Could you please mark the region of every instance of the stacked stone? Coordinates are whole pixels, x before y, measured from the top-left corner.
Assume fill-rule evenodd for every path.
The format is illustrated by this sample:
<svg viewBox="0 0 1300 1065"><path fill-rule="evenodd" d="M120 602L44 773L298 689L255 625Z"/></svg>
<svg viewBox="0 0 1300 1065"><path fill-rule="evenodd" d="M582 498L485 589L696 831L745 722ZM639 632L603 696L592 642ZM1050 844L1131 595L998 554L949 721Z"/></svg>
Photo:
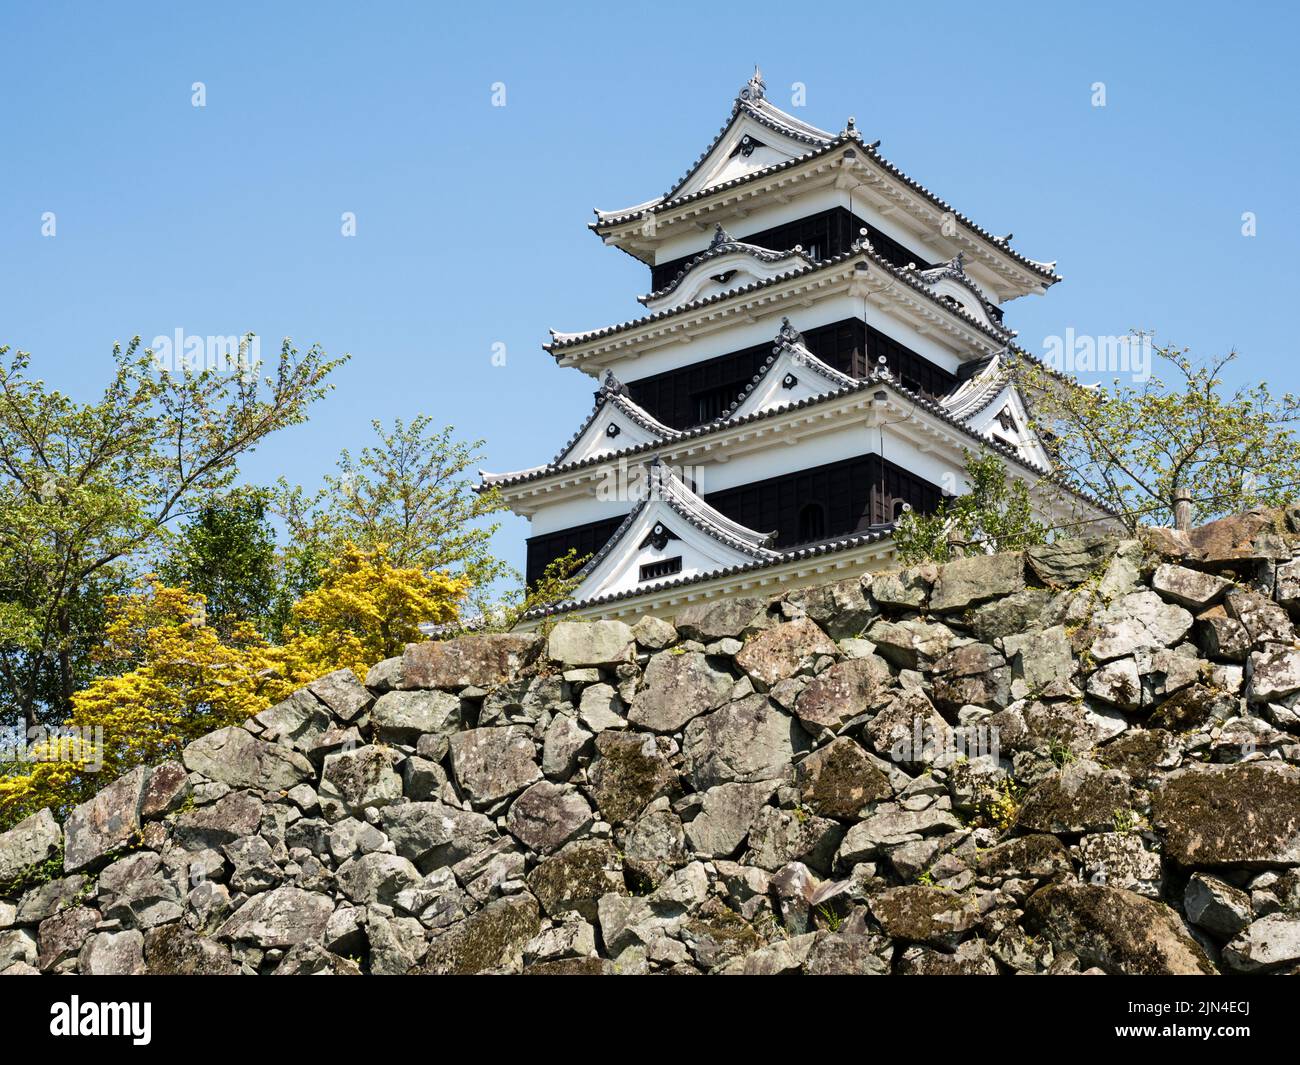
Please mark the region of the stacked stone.
<svg viewBox="0 0 1300 1065"><path fill-rule="evenodd" d="M413 645L359 681L346 670L327 676L250 721L191 742L177 762L131 771L59 822L44 810L0 836L0 972L21 973L1076 973L1300 973L1300 514L1268 510L1214 523L1185 536L1158 530L1144 541L1072 541L791 592L688 606L671 620L559 622L546 634L485 635Z"/></svg>

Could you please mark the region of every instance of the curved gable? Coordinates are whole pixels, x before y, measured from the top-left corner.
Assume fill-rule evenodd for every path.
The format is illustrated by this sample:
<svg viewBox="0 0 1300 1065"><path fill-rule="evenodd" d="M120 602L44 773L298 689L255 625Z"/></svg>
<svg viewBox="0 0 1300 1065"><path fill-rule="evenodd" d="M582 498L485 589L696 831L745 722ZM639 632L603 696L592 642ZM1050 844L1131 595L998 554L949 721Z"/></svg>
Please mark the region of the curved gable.
<svg viewBox="0 0 1300 1065"><path fill-rule="evenodd" d="M1003 328L989 313L982 297L974 287L949 277L945 277L930 283L929 287L935 296L955 304L969 316L988 328L999 330Z"/></svg>
<svg viewBox="0 0 1300 1065"><path fill-rule="evenodd" d="M549 465L553 467L580 462L603 455L665 441L681 434L677 431L659 422L624 394L623 385L608 371L602 386L596 393L595 405L586 422Z"/></svg>
<svg viewBox="0 0 1300 1065"><path fill-rule="evenodd" d="M771 355L764 366L719 421L738 419L817 398L856 384L853 378L836 370L818 358L804 345L801 334L784 318Z"/></svg>
<svg viewBox="0 0 1300 1065"><path fill-rule="evenodd" d="M982 290L964 270L964 256L959 252L952 260L935 267L920 271L917 275L935 297L955 306L972 319L987 328L1003 333L1008 332L992 311L994 306Z"/></svg>
<svg viewBox="0 0 1300 1065"><path fill-rule="evenodd" d="M798 249L779 252L735 240L718 225L713 240L708 248L685 265L674 280L662 289L639 299L652 312L672 310L697 301L724 294L748 285L768 281L788 273L791 269L814 265L814 261Z"/></svg>
<svg viewBox="0 0 1300 1065"><path fill-rule="evenodd" d="M611 538L577 575L580 582L571 595L576 600L636 591L675 581L699 577L736 566L780 557L780 553L766 546L771 537L732 522L688 489L669 468L655 464L650 467L650 497L638 503Z"/></svg>
<svg viewBox="0 0 1300 1065"><path fill-rule="evenodd" d="M688 196L770 166L788 161L832 142L831 134L789 115L766 100L766 86L757 67L753 76L739 92L727 123L691 169L661 197L662 201Z"/></svg>
<svg viewBox="0 0 1300 1065"><path fill-rule="evenodd" d="M967 420L968 427L980 435L1013 448L1027 462L1042 468L1050 468L1052 464L1040 440L1031 427L1028 411L1017 389L1008 382L976 413Z"/></svg>

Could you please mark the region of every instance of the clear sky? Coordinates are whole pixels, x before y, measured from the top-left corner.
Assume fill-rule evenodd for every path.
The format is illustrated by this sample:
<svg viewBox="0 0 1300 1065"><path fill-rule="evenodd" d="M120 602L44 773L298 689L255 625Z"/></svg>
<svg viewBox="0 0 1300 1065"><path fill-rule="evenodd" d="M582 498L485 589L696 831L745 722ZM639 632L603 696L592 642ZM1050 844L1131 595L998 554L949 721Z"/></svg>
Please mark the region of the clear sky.
<svg viewBox="0 0 1300 1065"><path fill-rule="evenodd" d="M106 379L113 340L256 331L272 351L282 336L354 356L308 424L273 439L243 466L248 480L316 483L342 447L366 444L371 420L426 413L485 443L485 468L504 471L549 460L589 409L593 380L560 368L540 348L547 330L595 327L636 316L649 271L586 231L592 207L622 207L664 192L710 142L755 62L762 64L771 100L790 111L790 85L806 84L805 120L838 131L848 115L903 170L1032 258L1058 261L1063 284L1007 305L1007 320L1032 352L1054 334L1114 335L1139 327L1205 355L1236 347L1239 377L1294 388L1299 88L1293 58L1300 20L1291 4L749 3L562 4L20 4L5 0L0 16L0 341L32 352L35 371L52 385L87 399ZM525 522L506 518L499 550L520 565ZM341 236L342 213L356 214L356 237ZM192 107L192 83L205 83L206 107ZM1242 236L1242 213L1254 213L1257 236ZM493 83L504 83L506 107L493 107ZM44 213L55 213L56 236L42 236ZM1095 82L1105 83L1106 107L1093 107Z"/></svg>

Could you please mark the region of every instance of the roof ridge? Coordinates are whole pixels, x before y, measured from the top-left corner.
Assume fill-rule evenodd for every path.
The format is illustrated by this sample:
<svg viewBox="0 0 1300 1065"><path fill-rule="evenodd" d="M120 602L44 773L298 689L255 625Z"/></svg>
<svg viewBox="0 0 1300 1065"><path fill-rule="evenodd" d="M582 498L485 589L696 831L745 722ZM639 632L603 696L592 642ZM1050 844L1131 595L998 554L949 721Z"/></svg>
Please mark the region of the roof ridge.
<svg viewBox="0 0 1300 1065"><path fill-rule="evenodd" d="M1054 284L1063 279L1056 271L1057 261L1046 262L1032 259L1010 246L1013 233L998 236L993 234L917 180L911 177L879 152L880 141L866 143L854 124L812 148L808 152L683 196L672 195L684 182L685 178L668 193L635 205L611 211L593 210L598 219L588 225L594 230L622 224L640 217L647 212L655 212L768 176L783 168L788 168L851 143L859 147L887 173L960 222L975 234L1004 252L1015 261ZM730 124L731 118L710 147L710 153ZM707 151L693 166L687 177L707 158Z"/></svg>
<svg viewBox="0 0 1300 1065"><path fill-rule="evenodd" d="M802 258L810 265L818 262L805 253L801 246L781 251L766 248L733 237L717 222L715 234L707 247L684 264L671 281L659 289L636 298L644 305L663 298L672 293L697 267L710 260L741 251L766 263L774 263L797 256Z"/></svg>
<svg viewBox="0 0 1300 1065"><path fill-rule="evenodd" d="M793 359L836 384L842 389L851 386L855 379L824 362L807 347L800 332L793 327L788 316L783 316L782 324L774 340L774 346L771 353L734 401L713 422L724 422L734 415L768 374L783 352L789 353Z"/></svg>
<svg viewBox="0 0 1300 1065"><path fill-rule="evenodd" d="M967 420L977 415L996 399L1010 378L1001 362L1001 352L991 358L979 371L963 381L943 398L944 405L956 416Z"/></svg>
<svg viewBox="0 0 1300 1065"><path fill-rule="evenodd" d="M671 469L661 463L656 455L650 464L651 469L659 471L657 478L661 493L660 498L672 509L690 523L740 551L760 557L772 550L769 546L775 534L754 530L735 521L713 507L701 496L687 488ZM667 475L666 489L663 479Z"/></svg>
<svg viewBox="0 0 1300 1065"><path fill-rule="evenodd" d="M788 114L766 100L766 85L757 66L755 73L738 92L727 119L704 151L681 177L657 201L661 203L669 201L699 170L704 163L712 154L743 112L761 125L792 139L818 147L824 147L834 139L834 135Z"/></svg>
<svg viewBox="0 0 1300 1065"><path fill-rule="evenodd" d="M1113 513L1094 494L1068 481L1062 476L1025 458L1012 446L996 439L980 435L946 409L942 404L906 387L887 371L873 370L867 377L853 380L851 385L797 401L786 406L752 413L727 422L713 421L685 430L679 430L675 441L691 440L761 420L801 410L882 384L888 385L904 398L962 432L981 445L993 449L1023 468L1042 477L1055 480L1073 494L1107 513ZM547 466L505 475L483 487L499 487L525 483L559 472L570 472L642 453L664 445L656 443L635 446L560 467Z"/></svg>
<svg viewBox="0 0 1300 1065"><path fill-rule="evenodd" d="M926 283L917 279L918 271L897 267L878 254L867 240L859 239L845 252L819 260L805 260L807 265L719 293L674 307L664 308L616 324L582 332L566 333L551 329L552 342L542 347L557 358L556 350L605 337L678 314L682 314L789 279L797 275L827 268L844 263L859 255L867 255L873 263L910 285L937 305L998 341L1006 342L1016 335L1015 331L1002 327L996 323L986 324L965 310L944 301L931 291Z"/></svg>
<svg viewBox="0 0 1300 1065"><path fill-rule="evenodd" d="M608 403L613 403L631 419L649 432L661 436L662 440L675 439L681 432L658 421L627 395L625 386L616 377L611 369L607 369L605 377L600 386L594 393L595 401L593 408L580 427L567 441L551 462L537 469L550 469L560 467L564 458L586 432Z"/></svg>

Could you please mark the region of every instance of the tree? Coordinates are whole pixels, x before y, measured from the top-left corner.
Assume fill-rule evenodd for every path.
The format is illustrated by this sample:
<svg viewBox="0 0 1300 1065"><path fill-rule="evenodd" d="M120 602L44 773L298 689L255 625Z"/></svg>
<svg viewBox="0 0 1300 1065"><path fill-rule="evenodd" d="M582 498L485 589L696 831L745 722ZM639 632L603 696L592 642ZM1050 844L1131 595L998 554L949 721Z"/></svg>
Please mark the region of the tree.
<svg viewBox="0 0 1300 1065"><path fill-rule="evenodd" d="M575 576L591 556L578 556L575 548L570 550L564 555L555 559L545 567L541 576L531 587L522 584L503 598L488 621L475 631L507 632L512 630L530 611L569 600L580 582Z"/></svg>
<svg viewBox="0 0 1300 1065"><path fill-rule="evenodd" d="M1266 382L1225 392L1221 374L1236 358L1235 352L1205 363L1192 360L1185 349L1154 347L1157 370L1142 381L1126 383L1117 378L1108 386L1082 387L1062 382L1041 366L1023 362L1015 368L1026 394L1032 398L1033 421L1061 473L1096 494L1134 532L1142 525L1172 525L1174 501L1183 493L1190 493L1196 523L1259 505L1278 505L1292 496L1300 465L1300 445L1291 428L1300 411L1300 400L1288 393L1274 397Z"/></svg>
<svg viewBox="0 0 1300 1065"><path fill-rule="evenodd" d="M315 590L294 604L282 645L272 644L249 622L230 619L220 627L212 624L205 597L184 587L169 587L155 577L144 578L134 593L114 597L108 604L109 620L94 660L102 675L72 697L72 712L63 726L33 744L27 759L0 775L0 830L47 805L61 814L131 768L178 757L186 744L215 729L240 724L323 674L350 667L361 679L374 663L400 653L407 642L421 641L420 623L452 623L467 587L464 580L392 564L382 549L366 552L347 544L343 552L326 566Z"/></svg>
<svg viewBox="0 0 1300 1065"><path fill-rule="evenodd" d="M978 455L965 450L964 467L970 490L964 494L944 499L932 515L921 515L911 512L905 513L895 527L894 542L900 561L907 565L925 561L946 562L953 557L955 542L985 553L1013 550L1045 542L1046 528L1035 519L1028 488L1022 480L1010 478L1002 461L994 454Z"/></svg>
<svg viewBox="0 0 1300 1065"><path fill-rule="evenodd" d="M486 520L504 508L495 491L477 492L469 472L481 458L477 453L483 442L464 443L454 439L454 426L434 431L430 417L418 416L408 426L398 419L390 431L377 421L372 423L379 442L354 456L344 449L337 462L337 474L326 475L324 487L313 494L279 481L275 504L288 526L290 551L319 559L337 556L348 542L366 551L384 545L384 554L393 567L417 567L428 573L441 572L467 582L474 612L488 613L487 597L494 583L518 575L490 553L489 544L499 525Z"/></svg>
<svg viewBox="0 0 1300 1065"><path fill-rule="evenodd" d="M288 617L278 615L283 597L275 533L266 517L267 493L260 489L237 489L206 505L171 537L168 554L157 569L160 579L169 586L184 585L205 599L207 622L225 636L238 621L252 622L264 635L274 638Z"/></svg>
<svg viewBox="0 0 1300 1065"><path fill-rule="evenodd" d="M308 406L328 390L327 376L343 359L328 360L316 347L301 355L286 340L270 376L258 377L246 357L252 337L244 339L237 371L161 368L137 339L113 349L114 374L101 399L82 404L28 376L30 355L0 347L0 640L0 723L13 725L65 718L86 667L82 656L104 621L92 608L129 578L131 562L159 542L169 523L182 518L231 485L239 458L277 430L304 420Z"/></svg>
<svg viewBox="0 0 1300 1065"><path fill-rule="evenodd" d="M367 551L347 542L340 554L324 567L318 587L293 605L292 619L284 634L284 673L303 684L338 668L349 667L363 680L371 665L401 653L406 643L423 641L420 624L445 624L456 620L459 606L470 587L467 577L454 577L438 571L428 572L417 566L397 566L384 544Z"/></svg>
<svg viewBox="0 0 1300 1065"><path fill-rule="evenodd" d="M168 588L155 578L145 579L136 593L113 598L109 604L109 621L95 659L105 673L72 697L71 740L55 736L34 746L28 770L0 776L0 824L10 824L47 804L61 813L131 768L177 757L187 743L212 730L240 723L291 693L293 686L284 673L281 650L272 647L250 623L232 623L224 636L204 621L204 598L183 588Z"/></svg>

